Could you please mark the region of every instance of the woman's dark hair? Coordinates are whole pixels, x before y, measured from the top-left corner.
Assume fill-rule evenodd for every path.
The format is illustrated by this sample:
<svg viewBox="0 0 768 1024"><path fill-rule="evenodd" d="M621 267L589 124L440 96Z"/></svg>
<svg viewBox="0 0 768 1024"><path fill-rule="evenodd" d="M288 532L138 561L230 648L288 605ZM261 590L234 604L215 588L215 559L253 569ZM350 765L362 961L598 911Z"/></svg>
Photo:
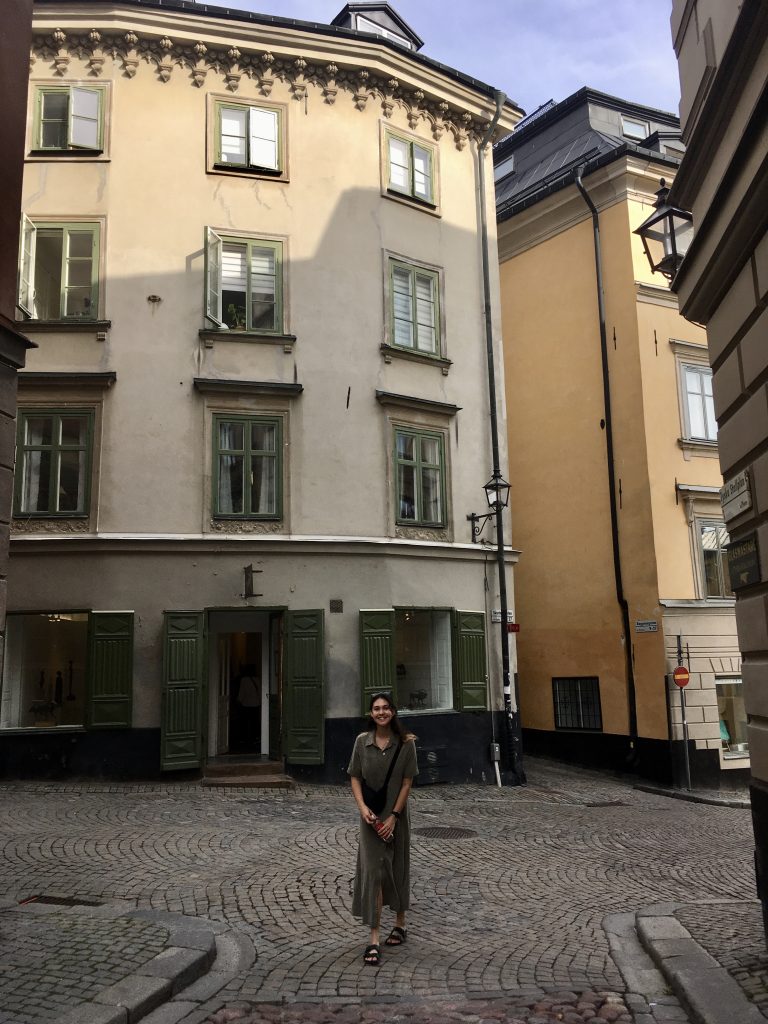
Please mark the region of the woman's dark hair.
<svg viewBox="0 0 768 1024"><path fill-rule="evenodd" d="M385 700L388 704L393 713L390 723L390 727L392 731L403 743L411 739L416 739L416 736L404 727L398 716L397 709L391 693L384 691L378 692L371 696L369 703L369 714L367 726L369 732L376 730L376 723L370 716L374 703L378 700Z"/></svg>

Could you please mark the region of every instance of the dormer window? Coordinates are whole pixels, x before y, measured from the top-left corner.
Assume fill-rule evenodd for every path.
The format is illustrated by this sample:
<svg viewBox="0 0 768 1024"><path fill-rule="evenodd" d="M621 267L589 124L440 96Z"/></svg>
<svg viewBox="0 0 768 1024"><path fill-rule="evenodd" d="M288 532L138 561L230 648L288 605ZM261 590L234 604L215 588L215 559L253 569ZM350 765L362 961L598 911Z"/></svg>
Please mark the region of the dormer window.
<svg viewBox="0 0 768 1024"><path fill-rule="evenodd" d="M514 171L514 154L512 154L507 157L494 166L494 180L498 182L510 174Z"/></svg>
<svg viewBox="0 0 768 1024"><path fill-rule="evenodd" d="M648 122L622 116L622 132L624 136L636 142L645 140L649 134L649 126Z"/></svg>
<svg viewBox="0 0 768 1024"><path fill-rule="evenodd" d="M387 29L362 15L358 14L356 17L356 26L358 31L372 33L394 42L409 49L414 48L411 42L404 37Z"/></svg>

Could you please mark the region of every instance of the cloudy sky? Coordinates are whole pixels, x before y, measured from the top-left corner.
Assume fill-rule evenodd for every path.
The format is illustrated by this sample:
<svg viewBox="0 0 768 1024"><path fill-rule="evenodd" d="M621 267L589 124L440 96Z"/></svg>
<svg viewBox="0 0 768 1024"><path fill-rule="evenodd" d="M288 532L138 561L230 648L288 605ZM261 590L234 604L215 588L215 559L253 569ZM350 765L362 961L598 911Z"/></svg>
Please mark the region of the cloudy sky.
<svg viewBox="0 0 768 1024"><path fill-rule="evenodd" d="M561 100L584 85L642 104L677 113L679 98L677 70L669 29L670 0L512 0L392 0L396 10L426 42L422 52L501 89L528 112L550 99ZM343 8L343 0L209 0L223 6L327 23Z"/></svg>

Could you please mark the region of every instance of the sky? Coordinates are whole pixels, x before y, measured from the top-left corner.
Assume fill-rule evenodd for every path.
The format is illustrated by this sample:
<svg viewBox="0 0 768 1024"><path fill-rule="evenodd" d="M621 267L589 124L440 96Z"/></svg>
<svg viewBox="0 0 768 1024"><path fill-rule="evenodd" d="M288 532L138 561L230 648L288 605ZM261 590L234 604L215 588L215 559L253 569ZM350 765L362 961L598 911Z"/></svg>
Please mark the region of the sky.
<svg viewBox="0 0 768 1024"><path fill-rule="evenodd" d="M678 114L679 85L669 26L671 0L502 0L390 0L399 14L426 43L421 52L500 89L529 113L548 99L563 100L584 85L644 105ZM344 0L203 0L207 3L287 17L327 23L344 7Z"/></svg>

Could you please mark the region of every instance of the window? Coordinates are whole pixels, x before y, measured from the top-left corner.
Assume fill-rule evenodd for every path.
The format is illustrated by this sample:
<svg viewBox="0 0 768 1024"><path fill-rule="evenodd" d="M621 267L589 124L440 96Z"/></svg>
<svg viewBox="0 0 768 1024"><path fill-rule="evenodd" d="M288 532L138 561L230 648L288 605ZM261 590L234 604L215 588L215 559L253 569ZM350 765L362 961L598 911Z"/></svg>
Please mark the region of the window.
<svg viewBox="0 0 768 1024"><path fill-rule="evenodd" d="M647 122L626 117L622 117L622 132L626 137L636 141L643 141L648 137L649 131L649 126Z"/></svg>
<svg viewBox="0 0 768 1024"><path fill-rule="evenodd" d="M214 481L214 515L221 518L278 519L281 515L281 420L276 418L219 415L214 417L214 444L215 448Z"/></svg>
<svg viewBox="0 0 768 1024"><path fill-rule="evenodd" d="M488 710L485 617L482 612L452 609L407 607L394 609L360 610L360 674L362 712L367 715L370 696L381 691L392 691L399 709L412 712L445 711L479 711Z"/></svg>
<svg viewBox="0 0 768 1024"><path fill-rule="evenodd" d="M208 228L206 248L206 316L219 327L235 331L280 334L283 329L282 297L283 293L282 264L282 243L275 241L225 237Z"/></svg>
<svg viewBox="0 0 768 1024"><path fill-rule="evenodd" d="M444 505L444 470L443 437L439 434L397 429L395 435L396 491L396 514L397 522L404 525L445 526Z"/></svg>
<svg viewBox="0 0 768 1024"><path fill-rule="evenodd" d="M390 259L391 341L393 345L430 355L440 355L439 279L437 272Z"/></svg>
<svg viewBox="0 0 768 1024"><path fill-rule="evenodd" d="M497 163L494 168L494 178L495 182L498 182L510 174L514 171L515 154L511 154Z"/></svg>
<svg viewBox="0 0 768 1024"><path fill-rule="evenodd" d="M87 516L93 424L93 412L89 410L56 410L20 409L18 419L18 443L15 504L14 510L15 516Z"/></svg>
<svg viewBox="0 0 768 1024"><path fill-rule="evenodd" d="M747 719L741 678L715 678L720 726L720 737L725 758L745 757L748 753Z"/></svg>
<svg viewBox="0 0 768 1024"><path fill-rule="evenodd" d="M683 376L685 421L686 437L690 439L710 441L717 441L717 426L715 418L712 389L712 369L699 364L683 364L682 369Z"/></svg>
<svg viewBox="0 0 768 1024"><path fill-rule="evenodd" d="M434 188L433 149L408 137L386 132L387 173L386 178L388 189L430 205L435 205Z"/></svg>
<svg viewBox="0 0 768 1024"><path fill-rule="evenodd" d="M84 152L100 152L103 148L103 122L104 88L72 86L41 87L37 89L33 149L49 151Z"/></svg>
<svg viewBox="0 0 768 1024"><path fill-rule="evenodd" d="M132 685L133 612L62 611L8 614L2 685L0 689L0 728L13 729L82 726L122 728L131 726Z"/></svg>
<svg viewBox="0 0 768 1024"><path fill-rule="evenodd" d="M729 541L729 537L724 524L720 521L699 522L700 542L703 570L704 596L708 598L734 597L730 584L726 547Z"/></svg>
<svg viewBox="0 0 768 1024"><path fill-rule="evenodd" d="M282 169L281 111L277 108L232 103L216 102L215 112L216 124L216 144L215 163L229 168L279 174Z"/></svg>
<svg viewBox="0 0 768 1024"><path fill-rule="evenodd" d="M453 695L451 651L451 618L449 610L404 609L394 612L395 703L402 710L443 710L453 708Z"/></svg>
<svg viewBox="0 0 768 1024"><path fill-rule="evenodd" d="M367 18L359 14L357 16L357 29L364 32L373 33L409 49L413 49L413 46L409 40L401 35L391 31Z"/></svg>
<svg viewBox="0 0 768 1024"><path fill-rule="evenodd" d="M98 318L99 225L94 223L56 223L34 222L23 215L20 245L19 292L18 305L28 317L41 320L93 320Z"/></svg>
<svg viewBox="0 0 768 1024"><path fill-rule="evenodd" d="M553 678L553 691L555 728L560 729L585 730L602 730L602 723L599 686L599 679L595 677L573 677L571 678Z"/></svg>

